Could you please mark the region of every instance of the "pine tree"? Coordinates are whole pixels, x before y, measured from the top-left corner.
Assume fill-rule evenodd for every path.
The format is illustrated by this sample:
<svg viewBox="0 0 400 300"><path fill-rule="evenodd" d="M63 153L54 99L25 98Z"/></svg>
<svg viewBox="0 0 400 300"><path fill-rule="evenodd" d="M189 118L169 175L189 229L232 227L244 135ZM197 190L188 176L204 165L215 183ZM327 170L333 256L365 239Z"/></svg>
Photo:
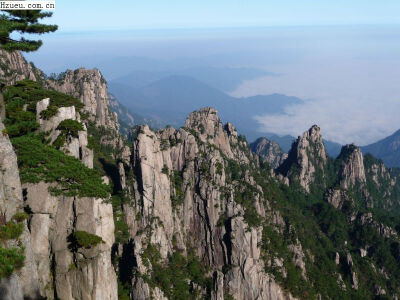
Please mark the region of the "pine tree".
<svg viewBox="0 0 400 300"><path fill-rule="evenodd" d="M42 34L56 31L58 27L57 25L40 24L39 21L44 18L52 16L52 12L43 12L39 10L15 10L11 11L3 11L0 15L0 49L4 49L8 51L20 50L22 51L29 52L38 50L42 44L42 40L29 40L22 37L18 40L11 38L10 35L14 32L21 34Z"/></svg>

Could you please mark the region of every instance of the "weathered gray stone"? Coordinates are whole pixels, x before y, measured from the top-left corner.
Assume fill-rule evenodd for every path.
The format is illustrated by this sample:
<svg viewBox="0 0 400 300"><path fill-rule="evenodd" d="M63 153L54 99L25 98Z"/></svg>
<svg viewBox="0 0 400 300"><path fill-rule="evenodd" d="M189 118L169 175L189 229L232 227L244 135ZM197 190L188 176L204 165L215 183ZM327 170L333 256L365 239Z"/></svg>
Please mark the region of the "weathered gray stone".
<svg viewBox="0 0 400 300"><path fill-rule="evenodd" d="M296 140L291 149L286 160L282 163L278 169L278 172L289 178L289 181L297 181L308 193L310 190L310 185L314 182L317 170L323 173L327 161L327 157L321 134L321 130L318 126L314 125L300 137Z"/></svg>

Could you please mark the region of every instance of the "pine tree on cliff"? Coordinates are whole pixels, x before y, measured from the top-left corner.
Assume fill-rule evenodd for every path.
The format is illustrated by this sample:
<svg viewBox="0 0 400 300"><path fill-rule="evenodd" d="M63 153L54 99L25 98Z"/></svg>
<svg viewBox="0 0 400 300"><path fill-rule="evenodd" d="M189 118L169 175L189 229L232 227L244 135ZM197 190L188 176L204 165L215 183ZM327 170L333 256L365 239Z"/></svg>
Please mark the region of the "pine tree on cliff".
<svg viewBox="0 0 400 300"><path fill-rule="evenodd" d="M11 34L15 32L21 35L28 34L42 34L56 31L58 27L57 25L50 25L38 23L42 19L52 16L52 12L43 12L39 10L15 10L13 11L4 11L0 13L0 49L4 49L8 51L20 50L21 51L29 52L38 50L42 44L42 40L32 40L21 37L18 39L11 38Z"/></svg>

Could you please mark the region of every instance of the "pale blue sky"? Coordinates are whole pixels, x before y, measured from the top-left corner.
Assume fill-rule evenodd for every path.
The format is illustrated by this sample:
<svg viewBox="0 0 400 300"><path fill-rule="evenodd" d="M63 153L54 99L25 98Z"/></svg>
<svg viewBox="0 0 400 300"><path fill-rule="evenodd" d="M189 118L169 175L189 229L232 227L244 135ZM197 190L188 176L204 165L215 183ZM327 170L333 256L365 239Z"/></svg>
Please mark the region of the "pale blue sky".
<svg viewBox="0 0 400 300"><path fill-rule="evenodd" d="M400 0L394 0L200 0L196 1L186 0L136 0L132 1L122 0L56 0L57 7L52 21L60 26L60 31L73 31L127 29L191 28L218 27L263 26L308 25L374 24L400 24Z"/></svg>
<svg viewBox="0 0 400 300"><path fill-rule="evenodd" d="M297 136L313 124L318 124L323 130L325 138L343 143L369 144L387 136L400 128L400 87L398 83L400 72L400 0L184 0L56 0L57 7L54 17L46 21L60 25L56 33L43 35L44 46L38 51L25 56L47 72L58 72L83 66L90 68L97 67L108 76L126 75L137 68L146 70L154 65L166 63L181 68L201 66L216 67L252 67L265 69L282 76L259 78L244 82L232 93L236 96L248 96L278 93L299 97L307 100L303 106L290 108L287 114L257 117L261 128L266 131ZM131 70L119 66L114 75L110 70L120 58L143 62Z"/></svg>

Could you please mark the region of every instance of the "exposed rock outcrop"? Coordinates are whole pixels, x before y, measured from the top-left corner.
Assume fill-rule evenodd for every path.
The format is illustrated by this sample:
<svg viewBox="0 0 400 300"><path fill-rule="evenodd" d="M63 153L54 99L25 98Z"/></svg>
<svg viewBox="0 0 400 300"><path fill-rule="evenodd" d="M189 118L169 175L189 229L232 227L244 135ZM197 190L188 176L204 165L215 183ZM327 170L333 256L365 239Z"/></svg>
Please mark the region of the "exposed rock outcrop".
<svg viewBox="0 0 400 300"><path fill-rule="evenodd" d="M290 182L298 182L308 193L310 190L310 186L315 180L316 176L323 176L324 170L327 160L326 151L322 140L321 131L318 126L314 125L293 143L292 147L288 155L288 157L278 169L278 172L289 178Z"/></svg>
<svg viewBox="0 0 400 300"><path fill-rule="evenodd" d="M58 91L72 96L79 99L84 105L84 111L95 117L97 124L116 131L117 132L119 127L116 114L112 113L109 106L108 92L106 82L104 78L98 69L89 70L87 69L81 68L74 71L66 71L61 78L57 80L48 80L47 82L48 86Z"/></svg>
<svg viewBox="0 0 400 300"><path fill-rule="evenodd" d="M56 114L48 120L41 117L41 112L47 109L50 103L50 99L46 98L36 103L36 119L40 126L40 131L48 133L51 144L55 142L62 132L58 128L58 127L62 121L69 120L80 121L80 115L76 111L75 106L63 107L58 108ZM62 150L67 154L81 160L88 168L93 168L93 159L94 155L92 149L88 148L88 135L86 125L81 122L83 130L79 131L77 136L67 135L65 138L65 145L62 146Z"/></svg>
<svg viewBox="0 0 400 300"><path fill-rule="evenodd" d="M103 203L102 199L53 196L48 192L49 185L42 182L38 184L24 184L26 206L32 211L29 223L29 228L32 239L32 248L39 275L40 296L53 300L55 292L60 299L95 299L99 297L103 299L117 299L116 290L116 276L110 260L111 252L111 247L114 242L114 226L112 208L110 204ZM83 249L74 254L69 239L73 232L78 230L85 231L101 237L104 242L93 249L87 250Z"/></svg>
<svg viewBox="0 0 400 300"><path fill-rule="evenodd" d="M146 126L142 127L134 144L134 167L140 180L134 184L138 186L139 193L134 197L142 201L136 203L136 210L141 211L141 220L127 219L134 242L135 253L142 253L140 249L148 241L159 246L163 258L174 251L174 247L187 251L187 245L191 246L196 252L215 273L215 289L212 299L223 299L226 292L236 299L289 299L290 295L283 291L271 276L263 272L264 264L260 256L259 244L261 241L262 229L248 226L243 217L245 209L233 201L233 197L235 186L227 182L225 171L228 157L246 163L255 158L248 148L242 148L244 141L239 141L237 132L231 124L223 126L214 109L206 108L190 115L186 121L186 126L178 130L171 128L155 133ZM139 278L132 281L134 293L138 299L144 299L149 293L149 286ZM261 215L265 215L264 204L265 200L258 196L255 201L255 206ZM182 186L178 187L174 183L173 176L182 176ZM137 255L138 267L139 272L146 272L146 268L140 264L140 255ZM149 226L153 229L149 235L138 233ZM226 275L219 272L225 266L231 266ZM255 184L250 175L248 181ZM226 190L225 197L220 190ZM221 225L221 217L226 221ZM171 242L174 236L175 246ZM176 202L179 196L181 202Z"/></svg>
<svg viewBox="0 0 400 300"><path fill-rule="evenodd" d="M288 154L283 152L279 145L275 142L269 140L263 137L258 139L254 142L255 143L250 144L252 151L259 155L263 160L269 164L274 168L275 168L279 167L288 156Z"/></svg>
<svg viewBox="0 0 400 300"><path fill-rule="evenodd" d="M3 132L0 137L0 210L6 212L7 221L18 211L25 210L29 212L29 218L19 239L25 250L25 258L24 267L16 272L9 280L2 280L0 289L5 291L0 295L20 295L34 299L44 298L51 299L118 299L118 291L116 275L111 260L111 248L114 243L114 223L112 205L105 203L105 199L58 196L49 193L49 188L52 184L41 182L37 184L24 184L23 189L21 187L16 156L2 124L0 128ZM117 121L109 111L106 86L98 70L87 72L93 77L85 77L85 71L77 71L76 93L84 104L83 110L92 113L91 117L101 126L107 126L115 133L118 129ZM26 62L19 52L7 53L0 51L1 81L8 85L24 79L39 81L46 87L50 87L55 82L45 79L42 73ZM47 133L52 143L61 133L57 128L60 122L69 119L81 122L79 114L74 106L59 107L57 113L49 119L42 118L40 112L48 108L51 98L37 102L37 120L40 125L39 130ZM77 137L66 136L66 143L61 149L66 153L76 157L89 167L93 167L93 151L88 148L87 129L83 123L83 130L78 132ZM71 234L77 231L83 231L100 237L103 242L92 247L74 249L71 243ZM60 87L74 94L73 82L69 81ZM121 142L116 139L115 144Z"/></svg>
<svg viewBox="0 0 400 300"><path fill-rule="evenodd" d="M36 81L43 81L45 77L43 73L32 64L27 62L20 52L16 51L12 52L8 52L0 49L0 84L9 85L15 84L16 82L24 79L28 79Z"/></svg>
<svg viewBox="0 0 400 300"><path fill-rule="evenodd" d="M0 207L5 214L8 221L18 210L22 209L23 205L22 197L22 193L16 156L11 143L7 135L3 134L4 126L0 119L0 167Z"/></svg>
<svg viewBox="0 0 400 300"><path fill-rule="evenodd" d="M366 183L366 178L363 159L363 156L359 148L352 144L351 145L342 146L342 150L338 158L341 160L341 168L339 174L340 182L340 186L345 189L348 189L355 186L357 184L362 185Z"/></svg>
<svg viewBox="0 0 400 300"><path fill-rule="evenodd" d="M4 214L8 222L16 212L22 212L24 205L18 167L17 158L7 135L0 133L0 212ZM0 282L0 289L1 295L8 295L9 299L22 299L23 295L33 296L38 295L38 273L34 263L34 255L32 251L32 245L31 236L25 222L23 234L20 238L22 243L25 247L25 260L24 267L15 274L9 279L2 279ZM4 126L0 119L0 130L3 131Z"/></svg>

